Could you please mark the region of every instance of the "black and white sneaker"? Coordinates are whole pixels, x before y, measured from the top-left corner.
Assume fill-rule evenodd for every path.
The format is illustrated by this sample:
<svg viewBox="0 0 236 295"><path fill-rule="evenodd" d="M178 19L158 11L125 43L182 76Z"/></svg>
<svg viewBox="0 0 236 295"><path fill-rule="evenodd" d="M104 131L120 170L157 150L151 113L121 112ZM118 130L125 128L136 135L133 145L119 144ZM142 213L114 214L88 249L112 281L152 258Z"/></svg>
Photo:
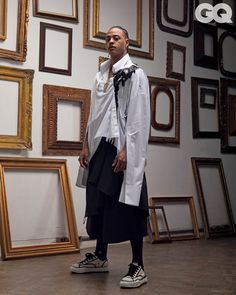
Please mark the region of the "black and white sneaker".
<svg viewBox="0 0 236 295"><path fill-rule="evenodd" d="M86 258L80 262L74 264L70 267L70 271L73 273L79 273L79 274L83 273L102 272L108 272L108 260L100 260L95 254L91 253L87 253L85 254Z"/></svg>
<svg viewBox="0 0 236 295"><path fill-rule="evenodd" d="M129 269L127 274L121 279L120 283L120 287L123 288L135 288L139 287L144 284L147 283L147 277L144 271L141 266L136 263L132 263L129 265Z"/></svg>

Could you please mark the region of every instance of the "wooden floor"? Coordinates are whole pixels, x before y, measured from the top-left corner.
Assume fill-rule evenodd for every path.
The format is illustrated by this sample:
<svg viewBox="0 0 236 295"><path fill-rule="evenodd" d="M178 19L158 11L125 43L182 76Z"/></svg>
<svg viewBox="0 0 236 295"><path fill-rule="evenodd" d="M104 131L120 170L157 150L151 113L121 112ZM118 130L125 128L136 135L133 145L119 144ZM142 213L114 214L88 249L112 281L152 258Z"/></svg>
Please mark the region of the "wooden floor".
<svg viewBox="0 0 236 295"><path fill-rule="evenodd" d="M130 261L130 247L128 243L109 246L109 252L110 272L101 274L70 274L69 269L69 265L82 258L84 253L94 249L83 249L80 254L72 254L23 259L11 261L0 261L0 295L90 295L143 294L150 295L154 294L163 295L221 295L236 294L236 238L223 238L225 239L205 240L196 240L152 245L146 241L144 245L145 267L148 277L148 283L140 288L131 290L123 289L119 289L119 280L127 271L127 266Z"/></svg>

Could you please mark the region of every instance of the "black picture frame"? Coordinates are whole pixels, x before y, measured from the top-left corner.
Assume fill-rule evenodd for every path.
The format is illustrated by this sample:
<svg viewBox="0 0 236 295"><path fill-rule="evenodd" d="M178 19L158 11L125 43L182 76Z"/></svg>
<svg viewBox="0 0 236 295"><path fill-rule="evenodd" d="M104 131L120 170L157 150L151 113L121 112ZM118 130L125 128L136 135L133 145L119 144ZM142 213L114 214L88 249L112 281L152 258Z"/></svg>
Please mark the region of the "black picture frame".
<svg viewBox="0 0 236 295"><path fill-rule="evenodd" d="M231 32L227 31L226 31L222 33L219 39L219 60L220 70L221 72L224 76L236 78L236 72L229 71L225 69L224 64L223 48L224 40L228 37L232 37L235 41L236 43L236 33Z"/></svg>
<svg viewBox="0 0 236 295"><path fill-rule="evenodd" d="M203 24L197 21L194 21L194 65L206 68L218 70L218 37L217 28L218 27L207 24ZM205 35L210 35L212 38L212 42L213 52L212 56L206 55L205 52L205 43L204 39Z"/></svg>

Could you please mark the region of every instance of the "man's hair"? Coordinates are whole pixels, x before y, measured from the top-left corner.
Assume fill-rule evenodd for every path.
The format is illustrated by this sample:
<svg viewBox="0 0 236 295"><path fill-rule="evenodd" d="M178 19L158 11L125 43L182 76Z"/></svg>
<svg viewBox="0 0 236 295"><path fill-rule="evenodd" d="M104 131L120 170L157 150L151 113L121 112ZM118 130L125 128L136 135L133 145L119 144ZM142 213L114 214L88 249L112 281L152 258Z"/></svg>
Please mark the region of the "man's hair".
<svg viewBox="0 0 236 295"><path fill-rule="evenodd" d="M110 27L109 30L114 28L118 28L118 29L122 30L126 38L129 39L129 35L127 30L124 28L120 26L115 26L117 25Z"/></svg>

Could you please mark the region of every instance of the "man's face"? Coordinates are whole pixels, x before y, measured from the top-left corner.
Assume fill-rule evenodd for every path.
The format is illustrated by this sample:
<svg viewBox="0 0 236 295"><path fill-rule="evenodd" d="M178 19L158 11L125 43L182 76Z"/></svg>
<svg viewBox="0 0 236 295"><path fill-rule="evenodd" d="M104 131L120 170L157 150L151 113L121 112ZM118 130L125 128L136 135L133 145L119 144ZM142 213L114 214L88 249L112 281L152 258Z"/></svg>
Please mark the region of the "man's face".
<svg viewBox="0 0 236 295"><path fill-rule="evenodd" d="M113 28L109 30L106 35L106 45L108 52L113 60L117 61L123 57L126 53L127 51L127 47L129 43L129 41L125 36L124 32L121 29L117 28Z"/></svg>

